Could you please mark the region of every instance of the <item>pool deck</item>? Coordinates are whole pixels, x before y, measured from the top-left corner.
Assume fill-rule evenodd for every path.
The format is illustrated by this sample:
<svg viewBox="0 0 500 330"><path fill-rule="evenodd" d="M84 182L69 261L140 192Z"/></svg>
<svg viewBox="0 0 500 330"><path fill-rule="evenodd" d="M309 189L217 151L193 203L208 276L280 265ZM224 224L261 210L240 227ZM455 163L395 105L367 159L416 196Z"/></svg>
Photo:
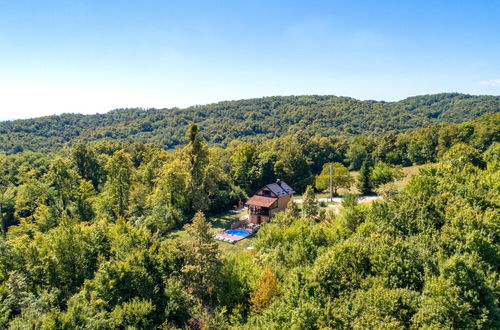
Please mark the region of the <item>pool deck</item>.
<svg viewBox="0 0 500 330"><path fill-rule="evenodd" d="M214 238L215 239L232 243L239 241L251 235L250 232L248 235L244 236L240 236L228 234L224 231L218 233L213 236Z"/></svg>
<svg viewBox="0 0 500 330"><path fill-rule="evenodd" d="M248 222L248 215L245 211L245 214L241 214L246 210L242 209L237 211L239 221L233 221L230 225L226 223L226 228L222 231L216 232L213 236L214 239L222 242L231 243L235 243L242 240L246 238L250 238L258 229L261 225L255 225ZM231 235L231 231L246 232L248 235L235 235L239 233L233 232ZM229 213L233 213L235 211L229 211Z"/></svg>
<svg viewBox="0 0 500 330"><path fill-rule="evenodd" d="M219 232L214 235L214 239L231 243L235 243L236 242L244 239L252 235L253 235L256 230L255 228L251 228L237 227L239 228L234 228L228 229L224 231ZM236 235L235 231L243 233L246 233L246 235Z"/></svg>

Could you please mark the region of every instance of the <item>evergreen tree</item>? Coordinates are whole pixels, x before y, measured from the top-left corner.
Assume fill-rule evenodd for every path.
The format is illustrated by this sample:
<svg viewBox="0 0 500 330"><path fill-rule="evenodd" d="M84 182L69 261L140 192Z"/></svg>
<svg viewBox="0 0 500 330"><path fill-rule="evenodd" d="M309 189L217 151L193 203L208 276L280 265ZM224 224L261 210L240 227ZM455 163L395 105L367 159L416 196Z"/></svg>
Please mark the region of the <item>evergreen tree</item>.
<svg viewBox="0 0 500 330"><path fill-rule="evenodd" d="M208 151L206 143L202 137L200 136L198 126L191 122L187 131L186 136L188 140L188 145L184 148L183 153L187 166L188 175L187 184L187 191L191 215L197 211L206 211L209 206L209 198L205 186L207 165L209 164Z"/></svg>
<svg viewBox="0 0 500 330"><path fill-rule="evenodd" d="M311 219L315 218L318 215L319 211L319 206L317 201L316 200L314 192L312 186L308 186L306 189L304 196L302 207L302 214L304 218Z"/></svg>
<svg viewBox="0 0 500 330"><path fill-rule="evenodd" d="M372 185L371 178L372 168L367 160L365 160L362 165L359 174L357 187L361 194L367 194L371 193L373 188Z"/></svg>
<svg viewBox="0 0 500 330"><path fill-rule="evenodd" d="M300 210L295 202L294 202L292 198L288 203L287 208L285 211L285 215L293 219L298 218L300 215Z"/></svg>
<svg viewBox="0 0 500 330"><path fill-rule="evenodd" d="M195 296L202 299L213 297L217 286L218 277L221 265L219 257L220 253L218 246L212 236L210 223L207 222L203 212L197 212L194 217L191 224L185 226L186 231L189 235L190 239L185 242L183 246L183 251L184 263L181 270L184 276L188 291Z"/></svg>

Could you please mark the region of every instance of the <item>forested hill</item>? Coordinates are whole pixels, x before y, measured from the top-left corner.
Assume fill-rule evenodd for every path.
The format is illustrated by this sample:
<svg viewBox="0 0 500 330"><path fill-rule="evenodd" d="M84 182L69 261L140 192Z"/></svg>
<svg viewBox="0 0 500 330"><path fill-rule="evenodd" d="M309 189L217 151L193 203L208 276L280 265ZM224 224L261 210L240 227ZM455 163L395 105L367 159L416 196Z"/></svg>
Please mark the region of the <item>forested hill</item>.
<svg viewBox="0 0 500 330"><path fill-rule="evenodd" d="M68 114L31 119L0 122L0 152L13 153L28 149L35 151L50 151L78 141L87 142L110 138L130 142L156 143L166 148L170 148L184 142L184 133L189 122L198 123L205 138L212 144L224 145L235 139L253 141L292 134L302 131L312 135L319 134L324 136L337 135L379 135L391 131L399 132L440 122L447 123L457 123L473 119L485 113L499 112L500 108L500 96L476 96L453 93L440 94L411 97L397 102L369 101L361 101L351 98L331 96L299 96L271 97L223 102L201 106L195 106L184 109L121 109L94 115Z"/></svg>

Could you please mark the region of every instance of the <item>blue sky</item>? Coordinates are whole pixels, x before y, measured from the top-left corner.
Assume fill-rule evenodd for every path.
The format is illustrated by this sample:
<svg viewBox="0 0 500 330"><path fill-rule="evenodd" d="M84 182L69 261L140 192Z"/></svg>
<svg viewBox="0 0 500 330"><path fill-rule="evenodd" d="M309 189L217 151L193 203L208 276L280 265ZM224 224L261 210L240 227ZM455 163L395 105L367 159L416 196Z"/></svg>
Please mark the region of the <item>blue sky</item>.
<svg viewBox="0 0 500 330"><path fill-rule="evenodd" d="M181 107L227 100L275 95L328 94L354 97L359 99L396 100L413 95L444 92L500 95L500 1L243 1L46 1L0 0L0 119L27 118L65 112L96 113L122 107Z"/></svg>

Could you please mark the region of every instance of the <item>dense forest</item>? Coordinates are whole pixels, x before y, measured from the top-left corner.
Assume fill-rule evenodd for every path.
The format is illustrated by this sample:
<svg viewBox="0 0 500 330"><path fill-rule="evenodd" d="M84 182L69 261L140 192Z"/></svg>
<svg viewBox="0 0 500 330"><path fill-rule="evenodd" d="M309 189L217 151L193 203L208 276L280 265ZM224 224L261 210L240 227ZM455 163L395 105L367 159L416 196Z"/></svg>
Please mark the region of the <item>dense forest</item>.
<svg viewBox="0 0 500 330"><path fill-rule="evenodd" d="M500 327L500 159L498 97L473 97L449 94L410 99L394 103L366 102L330 97L272 98L220 104L186 110L118 111L106 115L86 116L71 115L2 123L2 138L12 142L0 156L0 212L3 233L0 243L0 327L15 329L128 329L132 328L197 329L320 329L332 328L426 329L491 329ZM226 211L261 186L280 177L305 196L303 205L292 204L257 232L253 249L234 253L223 252L220 243L212 239L211 215ZM385 199L368 204L358 204L354 195L346 195L340 213L326 211L314 200L314 192L324 189L325 168L333 163L339 188L354 184L348 170L359 170L358 188L362 193L380 192ZM400 191L387 186L397 175L401 165L428 164ZM226 106L227 113L241 108L242 123L258 122L261 128L244 135L218 112ZM151 124L148 132L130 134L134 142L128 142L127 134L146 122ZM49 153L10 149L23 142L21 149L54 150ZM445 124L440 121L462 121L485 112L492 112L462 123ZM252 142L245 137L271 136L284 135ZM283 118L275 121L272 109L284 112ZM97 138L109 129L112 139ZM181 229L187 231L187 238L174 235ZM181 143L174 151L163 148ZM351 123L341 117L355 116ZM213 133L220 129L220 142Z"/></svg>
<svg viewBox="0 0 500 330"><path fill-rule="evenodd" d="M437 123L458 123L473 119L485 113L494 113L500 111L500 96L476 96L453 93L412 97L396 102L361 101L350 98L330 96L302 96L272 97L226 102L183 109L122 109L103 114L90 115L68 114L25 120L0 122L0 151L10 154L26 150L43 152L52 151L81 142L86 143L109 139L122 142L154 143L163 148L168 149L184 143L184 134L189 122L197 123L204 137L210 144L225 147L235 139L250 142L258 142L273 138L293 135L299 132L327 137L345 135L361 135L377 137L390 132L398 133Z"/></svg>

